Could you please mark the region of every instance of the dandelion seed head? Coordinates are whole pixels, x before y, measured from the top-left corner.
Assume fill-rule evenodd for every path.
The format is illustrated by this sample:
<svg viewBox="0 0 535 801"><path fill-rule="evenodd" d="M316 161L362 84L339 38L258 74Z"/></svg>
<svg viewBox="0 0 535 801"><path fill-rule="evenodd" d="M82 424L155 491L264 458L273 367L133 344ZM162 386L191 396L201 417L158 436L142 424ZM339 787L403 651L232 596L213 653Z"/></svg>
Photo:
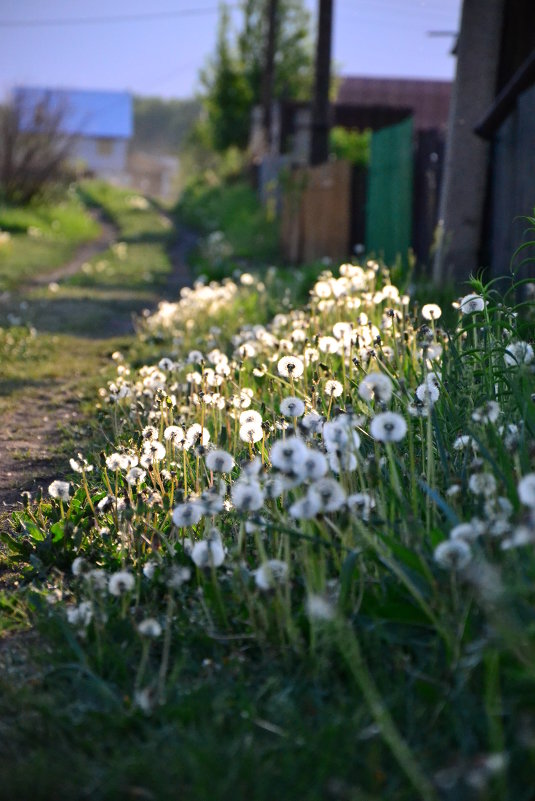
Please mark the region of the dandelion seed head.
<svg viewBox="0 0 535 801"><path fill-rule="evenodd" d="M441 307L434 303L430 303L423 306L421 312L423 318L427 320L437 320L441 317L442 313Z"/></svg>
<svg viewBox="0 0 535 801"><path fill-rule="evenodd" d="M302 360L296 356L284 356L278 361L277 368L280 375L284 377L298 378L302 376L304 371L304 365Z"/></svg>
<svg viewBox="0 0 535 801"><path fill-rule="evenodd" d="M256 511L260 510L263 506L264 502L264 493L259 483L253 480L239 480L232 485L231 492L231 497L233 504L237 511L241 512Z"/></svg>
<svg viewBox="0 0 535 801"><path fill-rule="evenodd" d="M486 424L490 423L492 424L497 421L501 411L498 402L490 400L485 403L485 404L475 410L472 414L472 419L476 422L480 422Z"/></svg>
<svg viewBox="0 0 535 801"><path fill-rule="evenodd" d="M517 341L509 344L505 350L504 355L504 360L507 366L518 366L523 364L527 365L532 363L534 358L534 351L532 345L523 341Z"/></svg>
<svg viewBox="0 0 535 801"><path fill-rule="evenodd" d="M208 452L205 459L207 468L213 472L224 473L230 473L234 467L235 461L232 455L226 451L221 449L217 449Z"/></svg>
<svg viewBox="0 0 535 801"><path fill-rule="evenodd" d="M529 473L520 479L517 486L518 496L521 503L535 510L535 473Z"/></svg>
<svg viewBox="0 0 535 801"><path fill-rule="evenodd" d="M190 556L195 565L200 568L220 567L225 560L226 552L224 547L220 538L212 537L212 538L199 541L194 544L191 550Z"/></svg>
<svg viewBox="0 0 535 801"><path fill-rule="evenodd" d="M191 578L191 571L189 567L175 565L170 568L167 579L167 586L171 589L178 589Z"/></svg>
<svg viewBox="0 0 535 801"><path fill-rule="evenodd" d="M476 495L481 495L487 497L494 495L497 487L497 483L493 474L488 472L481 472L479 473L475 473L471 475L468 484L470 491Z"/></svg>
<svg viewBox="0 0 535 801"><path fill-rule="evenodd" d="M135 585L135 580L133 575L129 572L125 570L121 570L111 575L108 582L108 591L115 596L119 596L132 590Z"/></svg>
<svg viewBox="0 0 535 801"><path fill-rule="evenodd" d="M278 559L272 559L267 561L254 571L255 582L257 587L261 590L266 591L273 589L276 585L284 583L287 580L289 571L287 563Z"/></svg>
<svg viewBox="0 0 535 801"><path fill-rule="evenodd" d="M370 433L373 438L382 442L397 442L402 440L405 436L407 432L407 424L404 418L400 415L394 412L384 412L376 415L371 422L370 427Z"/></svg>
<svg viewBox="0 0 535 801"><path fill-rule="evenodd" d="M434 555L435 561L443 568L451 570L463 570L470 562L472 558L472 553L470 547L464 539L447 540L441 543L435 548Z"/></svg>
<svg viewBox="0 0 535 801"><path fill-rule="evenodd" d="M306 612L307 616L311 621L322 622L327 622L332 621L335 617L336 612L333 604L325 597L316 593L312 593L307 596L306 605Z"/></svg>
<svg viewBox="0 0 535 801"><path fill-rule="evenodd" d="M476 540L480 536L481 532L478 526L475 526L471 523L462 523L455 526L450 532L450 539L454 540L461 539L468 542Z"/></svg>
<svg viewBox="0 0 535 801"><path fill-rule="evenodd" d="M438 401L440 393L438 388L434 383L426 382L421 384L416 388L415 393L418 400L426 406L433 406Z"/></svg>
<svg viewBox="0 0 535 801"><path fill-rule="evenodd" d="M172 520L175 526L179 528L194 526L200 521L204 513L204 509L201 503L198 501L191 500L179 505L174 508L172 515Z"/></svg>
<svg viewBox="0 0 535 801"><path fill-rule="evenodd" d="M480 312L484 310L486 305L485 300L481 296L474 293L470 293L462 298L459 304L459 308L463 315Z"/></svg>
<svg viewBox="0 0 535 801"><path fill-rule="evenodd" d="M388 403L392 397L393 389L393 385L391 379L383 373L379 372L372 372L367 374L359 384L358 393L361 398L367 402L371 402L372 400L376 400L382 403Z"/></svg>
<svg viewBox="0 0 535 801"><path fill-rule="evenodd" d="M272 447L270 453L270 459L273 466L285 473L292 473L299 469L299 465L305 460L308 450L303 440L296 436L290 436L275 442Z"/></svg>
<svg viewBox="0 0 535 801"><path fill-rule="evenodd" d="M346 498L346 494L343 488L335 479L324 477L310 485L308 492L308 497L312 498L319 501L321 510L325 512L330 512L339 510L344 505Z"/></svg>
<svg viewBox="0 0 535 801"><path fill-rule="evenodd" d="M319 496L309 495L297 500L289 507L288 511L291 517L298 519L308 520L316 517L321 512L321 502Z"/></svg>
<svg viewBox="0 0 535 801"><path fill-rule="evenodd" d="M139 467L133 467L126 473L125 479L129 485L134 486L144 481L146 477L146 471Z"/></svg>
<svg viewBox="0 0 535 801"><path fill-rule="evenodd" d="M156 619L152 618L146 618L138 624L137 629L140 635L144 637L151 638L156 638L160 636L162 632L162 629L160 624Z"/></svg>
<svg viewBox="0 0 535 801"><path fill-rule="evenodd" d="M296 397L290 396L281 400L280 405L280 413L289 418L302 417L305 411L305 405L303 401Z"/></svg>
<svg viewBox="0 0 535 801"><path fill-rule="evenodd" d="M70 498L70 484L71 483L59 480L55 480L48 486L48 492L50 496L55 499L67 502Z"/></svg>
<svg viewBox="0 0 535 801"><path fill-rule="evenodd" d="M325 393L328 397L335 398L340 397L343 392L343 387L342 383L333 379L329 379L331 380L326 381L324 388Z"/></svg>
<svg viewBox="0 0 535 801"><path fill-rule="evenodd" d="M163 434L164 440L171 443L176 447L179 447L183 445L185 441L185 434L184 429L180 426L174 425L170 425L165 428Z"/></svg>
<svg viewBox="0 0 535 801"><path fill-rule="evenodd" d="M70 625L82 628L86 628L90 623L93 617L93 604L89 601L83 601L77 606L69 606L66 610L67 619Z"/></svg>

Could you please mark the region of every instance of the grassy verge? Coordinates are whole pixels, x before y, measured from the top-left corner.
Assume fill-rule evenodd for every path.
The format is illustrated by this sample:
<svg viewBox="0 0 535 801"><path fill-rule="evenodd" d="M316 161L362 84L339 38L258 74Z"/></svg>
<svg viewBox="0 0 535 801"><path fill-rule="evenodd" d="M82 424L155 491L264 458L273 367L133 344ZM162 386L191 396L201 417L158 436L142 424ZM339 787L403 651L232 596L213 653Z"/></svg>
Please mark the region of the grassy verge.
<svg viewBox="0 0 535 801"><path fill-rule="evenodd" d="M4 284L12 288L0 305L0 355L2 375L0 407L5 423L5 448L18 438L24 443L21 452L43 450L45 439L49 449L60 461L95 435L95 426L90 425L96 392L111 364L110 355L119 348L127 351L133 339L132 319L148 307L154 306L160 297L171 270L168 249L173 229L166 216L143 197L97 182L85 182L65 204L69 213L62 218L56 207L10 209L4 219L4 226L9 220L13 233L7 244ZM85 262L78 273L50 283L25 284L27 277L41 278L72 256L75 242L73 218L79 222L77 233L86 230L82 224L88 222L98 229L86 210L92 205L115 222L117 241L106 251ZM64 417L60 409L74 405L83 411L83 421L72 431L62 424L56 432L55 416ZM21 486L52 468L36 458L28 460L27 477L20 476ZM38 447L39 431L34 418L39 415L45 416L42 433L43 447ZM37 238L28 226L39 221L46 232ZM9 253L24 261L25 268L20 272L17 260L6 259ZM25 429L20 411L23 406L27 411L29 425ZM68 218L72 225L55 223ZM25 263L31 252L33 260Z"/></svg>
<svg viewBox="0 0 535 801"><path fill-rule="evenodd" d="M367 264L320 276L305 306L280 305L270 323L261 323L279 297L276 285L249 279L196 288L147 318L139 336L155 359L132 365L127 353L117 356L117 374L102 391L99 410L110 436L102 451L86 450L40 506L18 514L6 545L22 579L20 590L4 596L4 627L21 632L32 622L42 636L31 683L7 691L3 702L9 746L5 753L5 786L19 798L29 795L39 774L42 798L173 798L268 798L349 799L530 801L535 763L534 585L535 433L533 349L523 335L534 324L532 303L520 308L477 281L455 314L455 326L443 330L438 306L413 308L378 266ZM15 719L15 708L22 703L25 717Z"/></svg>
<svg viewBox="0 0 535 801"><path fill-rule="evenodd" d="M270 315L275 315L277 303L294 304L304 302L311 286L325 266L321 261L297 267L280 264L278 222L267 209L262 206L256 193L248 182L244 180L210 182L204 179L189 184L181 197L176 212L178 221L198 232L201 241L189 259L196 275L208 280L220 280L249 271L255 281L277 284Z"/></svg>
<svg viewBox="0 0 535 801"><path fill-rule="evenodd" d="M70 259L79 245L98 237L99 225L89 214L86 207L80 200L75 191L70 191L62 201L54 203L48 202L35 203L27 207L0 206L0 291L14 290L38 274L43 275L66 262Z"/></svg>

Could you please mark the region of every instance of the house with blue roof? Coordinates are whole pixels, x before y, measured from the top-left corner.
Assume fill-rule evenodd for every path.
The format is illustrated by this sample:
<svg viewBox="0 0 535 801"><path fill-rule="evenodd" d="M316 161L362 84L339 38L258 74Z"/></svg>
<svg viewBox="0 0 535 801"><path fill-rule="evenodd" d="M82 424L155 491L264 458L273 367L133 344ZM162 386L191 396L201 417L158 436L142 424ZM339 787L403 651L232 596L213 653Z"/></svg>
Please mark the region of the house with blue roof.
<svg viewBox="0 0 535 801"><path fill-rule="evenodd" d="M71 140L71 160L98 176L121 181L127 171L128 146L133 134L133 103L131 95L127 92L36 88L32 87L19 87L14 90L13 96L19 115L19 128L30 133L38 133L42 124L43 115L55 115L58 119L57 132Z"/></svg>

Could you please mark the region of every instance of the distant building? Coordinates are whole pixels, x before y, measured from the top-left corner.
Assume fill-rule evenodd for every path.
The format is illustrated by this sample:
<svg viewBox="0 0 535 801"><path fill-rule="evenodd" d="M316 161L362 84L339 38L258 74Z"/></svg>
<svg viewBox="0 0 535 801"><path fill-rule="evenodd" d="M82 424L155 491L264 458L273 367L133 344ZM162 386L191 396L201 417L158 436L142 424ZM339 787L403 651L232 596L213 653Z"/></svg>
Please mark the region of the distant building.
<svg viewBox="0 0 535 801"><path fill-rule="evenodd" d="M13 92L14 101L19 110L21 130L37 134L41 128L43 117L47 114L57 115L59 119L57 129L61 134L72 138L71 160L98 176L123 182L127 168L128 146L133 134L133 103L131 95L126 92L37 88L33 87L18 87Z"/></svg>
<svg viewBox="0 0 535 801"><path fill-rule="evenodd" d="M396 113L400 118L412 115L415 132L433 130L445 132L447 128L452 86L450 81L402 78L384 78L348 76L342 78L336 99L335 108L339 106L338 117L351 114L348 109L352 109L353 119L359 122L361 128L369 127L373 129L381 127L381 114ZM387 118L386 124L391 124L391 119Z"/></svg>

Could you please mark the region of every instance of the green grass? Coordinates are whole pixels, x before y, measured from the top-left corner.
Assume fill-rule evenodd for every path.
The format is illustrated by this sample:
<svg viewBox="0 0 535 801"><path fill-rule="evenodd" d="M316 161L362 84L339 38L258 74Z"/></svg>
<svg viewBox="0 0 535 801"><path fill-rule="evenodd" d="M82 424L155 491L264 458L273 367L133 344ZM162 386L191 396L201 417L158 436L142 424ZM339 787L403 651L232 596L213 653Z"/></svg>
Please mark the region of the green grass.
<svg viewBox="0 0 535 801"><path fill-rule="evenodd" d="M0 230L9 233L9 239L0 243L0 291L16 289L37 275L45 275L69 260L79 245L97 237L99 228L84 206L74 192L69 192L61 202L43 201L24 207L0 206Z"/></svg>
<svg viewBox="0 0 535 801"><path fill-rule="evenodd" d="M186 225L199 231L204 238L192 262L197 271L217 280L229 274L238 266L259 267L276 261L278 253L278 224L261 205L253 188L246 181L240 180L232 183L223 183L212 186L203 181L192 182L182 195L178 207L178 219ZM217 240L217 231L223 234L223 242Z"/></svg>

